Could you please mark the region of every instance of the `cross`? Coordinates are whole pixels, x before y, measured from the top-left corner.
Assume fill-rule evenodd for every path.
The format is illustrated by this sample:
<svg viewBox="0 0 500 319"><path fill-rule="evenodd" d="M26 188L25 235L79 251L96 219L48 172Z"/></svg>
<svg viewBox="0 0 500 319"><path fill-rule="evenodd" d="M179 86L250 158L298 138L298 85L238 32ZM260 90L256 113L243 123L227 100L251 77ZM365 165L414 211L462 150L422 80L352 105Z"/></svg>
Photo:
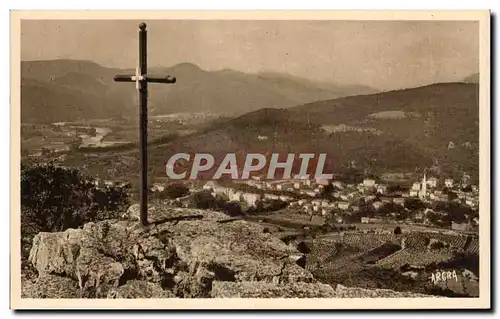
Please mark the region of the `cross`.
<svg viewBox="0 0 500 319"><path fill-rule="evenodd" d="M147 206L148 185L147 156L147 127L148 123L147 108L148 82L153 83L163 83L172 84L176 82L176 78L171 76L155 77L147 74L147 37L146 24L142 22L139 26L139 65L134 75L117 75L114 77L114 81L119 82L135 82L139 95L139 105L140 113L139 117L140 123L140 127L139 131L140 135L140 160L141 164L140 175L140 221L143 226L148 225Z"/></svg>

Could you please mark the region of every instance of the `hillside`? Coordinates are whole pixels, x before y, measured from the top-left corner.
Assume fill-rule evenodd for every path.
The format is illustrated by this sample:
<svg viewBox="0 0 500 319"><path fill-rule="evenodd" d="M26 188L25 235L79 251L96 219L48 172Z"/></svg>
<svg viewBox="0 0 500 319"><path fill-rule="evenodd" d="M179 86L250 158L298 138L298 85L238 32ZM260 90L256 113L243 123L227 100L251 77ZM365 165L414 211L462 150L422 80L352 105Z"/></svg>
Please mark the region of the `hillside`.
<svg viewBox="0 0 500 319"><path fill-rule="evenodd" d="M473 74L467 77L463 80L463 82L468 83L474 83L478 84L479 82L479 73L474 73L476 74Z"/></svg>
<svg viewBox="0 0 500 319"><path fill-rule="evenodd" d="M334 100L311 103L291 109L297 119L306 118L311 122L319 125L330 130L338 129L338 125L346 125L352 128L373 129L390 135L410 145L420 153L424 154L440 165L443 169L449 170L451 165L460 170L477 172L478 166L479 134L479 89L477 84L453 83L442 83L411 89L400 90L368 95L342 98ZM393 116L395 112L404 116Z"/></svg>
<svg viewBox="0 0 500 319"><path fill-rule="evenodd" d="M281 74L248 74L232 70L206 71L191 63L182 63L171 67L150 68L150 74L167 74L176 76L178 82L174 85L165 85L153 84L149 86L149 108L152 114L160 114L180 112L198 112L202 111L238 115L265 107L280 108L292 107L300 104L354 94L373 92L370 88L359 86L328 85ZM123 70L103 67L93 62L73 60L53 60L51 61L22 61L21 66L21 105L23 122L48 122L113 117L121 115L135 115L137 107L137 94L132 83L114 83L113 76L119 73L133 73L133 70Z"/></svg>
<svg viewBox="0 0 500 319"><path fill-rule="evenodd" d="M117 116L122 113L120 110L121 103L115 98L109 98L98 93L103 90L104 92L105 88L97 88L94 90L87 90L77 89L67 86L62 86L56 87L56 84L48 84L41 81L30 79L22 79L21 86L21 118L22 122L48 123L63 121L73 121L88 118L103 118ZM92 87L96 83L89 83Z"/></svg>
<svg viewBox="0 0 500 319"><path fill-rule="evenodd" d="M152 163L158 163L158 173L163 175L164 165L171 154L178 152L204 151L213 153L238 152L270 152L274 150L284 152L325 152L329 154L329 167L335 171L353 161L356 166L376 171L413 171L417 168L433 167L444 173L460 175L463 170L475 176L478 169L478 86L473 84L451 83L432 85L418 88L316 102L285 110L279 109L261 109L213 126L205 131L194 134L151 150Z"/></svg>

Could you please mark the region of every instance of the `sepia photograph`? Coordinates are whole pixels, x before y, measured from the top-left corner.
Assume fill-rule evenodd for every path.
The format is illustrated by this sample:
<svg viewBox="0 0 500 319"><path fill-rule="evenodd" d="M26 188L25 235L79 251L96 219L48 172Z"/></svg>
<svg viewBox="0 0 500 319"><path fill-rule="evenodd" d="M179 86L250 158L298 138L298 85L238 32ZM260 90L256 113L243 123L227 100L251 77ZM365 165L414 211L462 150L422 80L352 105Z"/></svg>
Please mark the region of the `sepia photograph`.
<svg viewBox="0 0 500 319"><path fill-rule="evenodd" d="M11 11L11 307L15 309L74 308L187 309L490 309L490 11L371 11L358 12L226 11L214 12Z"/></svg>

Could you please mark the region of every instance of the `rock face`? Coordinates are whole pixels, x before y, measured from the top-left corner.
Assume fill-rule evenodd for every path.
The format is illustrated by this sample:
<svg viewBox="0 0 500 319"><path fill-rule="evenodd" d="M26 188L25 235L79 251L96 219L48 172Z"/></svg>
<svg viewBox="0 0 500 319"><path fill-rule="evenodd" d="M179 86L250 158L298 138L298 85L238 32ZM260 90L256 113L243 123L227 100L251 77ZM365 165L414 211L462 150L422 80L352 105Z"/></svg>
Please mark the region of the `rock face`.
<svg viewBox="0 0 500 319"><path fill-rule="evenodd" d="M133 205L121 220L88 223L81 229L69 229L63 232L37 234L34 239L29 259L41 276L49 275L73 281L82 295L104 298L116 298L120 296L147 297L151 296L210 297L214 281L245 282L259 282L280 285L291 283L315 283L312 275L298 265L303 258L302 254L270 234L263 233L261 226L240 220L229 221L228 217L221 213L210 211L164 207L152 207L150 213L151 226L141 227L137 221L138 206Z"/></svg>
<svg viewBox="0 0 500 319"><path fill-rule="evenodd" d="M300 266L304 260L304 255L294 248L287 245L271 234L263 232L263 226L241 220L231 219L224 214L212 211L157 206L151 207L149 213L151 225L144 227L138 223L138 207L134 204L120 219L85 224L82 229L69 229L63 232L41 233L35 236L29 258L39 274L39 279L23 286L23 297L34 298L163 298L177 297L194 298L243 297L350 297L346 291L340 291L316 281L311 274Z"/></svg>

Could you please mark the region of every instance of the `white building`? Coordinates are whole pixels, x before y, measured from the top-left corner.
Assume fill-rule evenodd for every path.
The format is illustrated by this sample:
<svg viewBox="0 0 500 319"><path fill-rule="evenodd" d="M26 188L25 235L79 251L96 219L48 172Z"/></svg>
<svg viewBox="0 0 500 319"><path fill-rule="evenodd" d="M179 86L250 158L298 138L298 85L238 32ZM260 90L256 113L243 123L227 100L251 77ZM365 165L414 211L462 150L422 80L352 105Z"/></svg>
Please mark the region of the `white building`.
<svg viewBox="0 0 500 319"><path fill-rule="evenodd" d="M357 197L357 193L356 192L352 192L348 194L347 193L348 198L352 200L353 199L356 197Z"/></svg>
<svg viewBox="0 0 500 319"><path fill-rule="evenodd" d="M313 191L305 191L302 193L312 197L316 196L316 193Z"/></svg>
<svg viewBox="0 0 500 319"><path fill-rule="evenodd" d="M321 200L317 199L315 199L311 201L311 204L318 206L322 205L321 204Z"/></svg>
<svg viewBox="0 0 500 319"><path fill-rule="evenodd" d="M215 188L216 184L212 181L209 181L204 184L206 185L203 185L203 189L206 190L213 190Z"/></svg>
<svg viewBox="0 0 500 319"><path fill-rule="evenodd" d="M259 194L251 193L242 193L241 196L242 200L248 204L250 206L256 206L256 202L261 199L261 196Z"/></svg>
<svg viewBox="0 0 500 319"><path fill-rule="evenodd" d="M329 184L329 180L321 178L317 178L315 179L316 183L316 184L325 186Z"/></svg>
<svg viewBox="0 0 500 319"><path fill-rule="evenodd" d="M372 205L374 208L375 209L377 210L381 208L384 204L384 203L377 201L378 202L374 202Z"/></svg>
<svg viewBox="0 0 500 319"><path fill-rule="evenodd" d="M394 198L393 201L394 204L400 205L404 205L405 201L405 199L403 198Z"/></svg>
<svg viewBox="0 0 500 319"><path fill-rule="evenodd" d="M246 183L247 185L256 187L256 186L260 184L260 182L259 181L251 180L247 180Z"/></svg>
<svg viewBox="0 0 500 319"><path fill-rule="evenodd" d="M152 191L155 192L161 192L165 190L165 185L163 184L158 183L154 183L151 188Z"/></svg>
<svg viewBox="0 0 500 319"><path fill-rule="evenodd" d="M375 180L373 179L364 179L363 182L363 186L368 187L374 187L375 185Z"/></svg>
<svg viewBox="0 0 500 319"><path fill-rule="evenodd" d="M266 193L265 195L264 193L264 198L274 200L279 200L279 196L278 195Z"/></svg>
<svg viewBox="0 0 500 319"><path fill-rule="evenodd" d="M232 189L230 189L228 193L229 202L230 201L241 201L242 198L241 197L242 193L234 190Z"/></svg>
<svg viewBox="0 0 500 319"><path fill-rule="evenodd" d="M454 230L461 231L465 231L469 229L471 227L466 223L455 223L453 220L451 224L451 229Z"/></svg>
<svg viewBox="0 0 500 319"><path fill-rule="evenodd" d="M342 210L347 210L349 208L350 204L347 202L338 202L337 205L338 208Z"/></svg>
<svg viewBox="0 0 500 319"><path fill-rule="evenodd" d="M365 201L370 201L375 199L377 197L374 195L368 195L366 196L365 197Z"/></svg>
<svg viewBox="0 0 500 319"><path fill-rule="evenodd" d="M308 203L308 200L302 199L301 198L298 202L298 204L302 206Z"/></svg>
<svg viewBox="0 0 500 319"><path fill-rule="evenodd" d="M377 188L377 193L381 194L385 194L387 191L387 186L385 185L378 185Z"/></svg>
<svg viewBox="0 0 500 319"><path fill-rule="evenodd" d="M279 199L282 201L287 202L291 200L292 198L292 197L284 195L280 195L282 196L279 196Z"/></svg>
<svg viewBox="0 0 500 319"><path fill-rule="evenodd" d="M214 185L213 189L213 193L215 194L224 195L228 197L229 197L229 189L225 187L218 185Z"/></svg>
<svg viewBox="0 0 500 319"><path fill-rule="evenodd" d="M345 186L344 185L341 181L333 181L332 184L333 186L338 188L341 189Z"/></svg>
<svg viewBox="0 0 500 319"><path fill-rule="evenodd" d="M420 192L417 190L412 190L414 189L410 190L409 195L411 197L418 197Z"/></svg>
<svg viewBox="0 0 500 319"><path fill-rule="evenodd" d="M438 179L434 177L432 177L427 180L427 184L428 186L433 188L437 187Z"/></svg>
<svg viewBox="0 0 500 319"><path fill-rule="evenodd" d="M114 184L115 183L111 180L106 180L104 182L106 187L107 186L113 186Z"/></svg>
<svg viewBox="0 0 500 319"><path fill-rule="evenodd" d="M452 188L454 183L453 179L445 179L445 186L449 188Z"/></svg>
<svg viewBox="0 0 500 319"><path fill-rule="evenodd" d="M313 208L313 205L309 204L307 204L303 206L303 210L306 212L311 212Z"/></svg>
<svg viewBox="0 0 500 319"><path fill-rule="evenodd" d="M293 183L289 182L284 182L276 185L276 189L281 191L285 191L289 190L293 188Z"/></svg>

